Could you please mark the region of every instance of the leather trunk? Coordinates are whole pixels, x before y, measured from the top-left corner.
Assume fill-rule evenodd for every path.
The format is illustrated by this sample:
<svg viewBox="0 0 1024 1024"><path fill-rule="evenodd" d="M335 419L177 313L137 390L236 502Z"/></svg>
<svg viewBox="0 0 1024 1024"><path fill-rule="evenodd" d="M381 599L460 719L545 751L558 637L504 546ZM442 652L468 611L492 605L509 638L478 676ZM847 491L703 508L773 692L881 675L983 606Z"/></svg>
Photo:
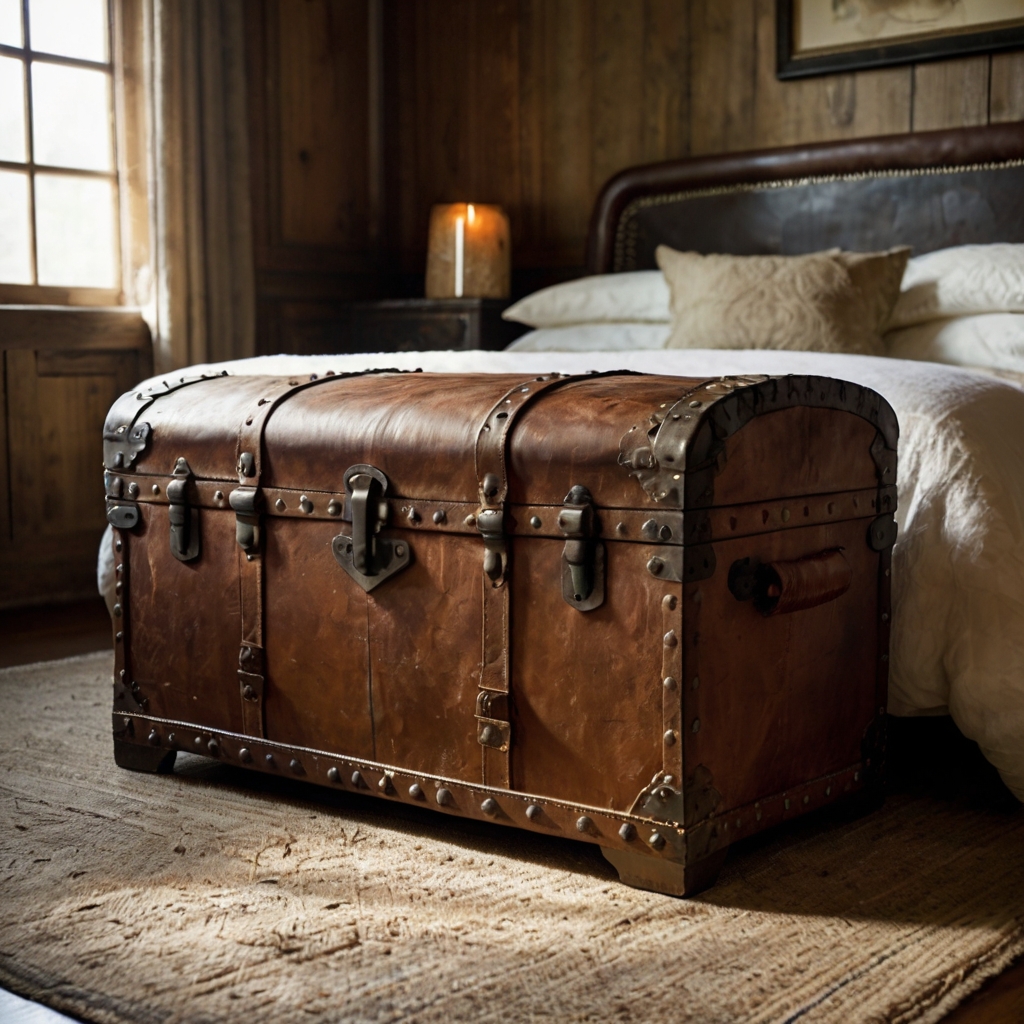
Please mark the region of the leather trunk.
<svg viewBox="0 0 1024 1024"><path fill-rule="evenodd" d="M168 770L179 749L310 782L598 844L626 883L686 895L712 882L729 843L878 784L884 745L898 423L882 397L853 383L806 376L688 379L627 373L533 377L383 372L309 379L223 376L183 380L123 396L110 410L104 436L107 504L116 560L114 735L117 763L140 770Z"/></svg>

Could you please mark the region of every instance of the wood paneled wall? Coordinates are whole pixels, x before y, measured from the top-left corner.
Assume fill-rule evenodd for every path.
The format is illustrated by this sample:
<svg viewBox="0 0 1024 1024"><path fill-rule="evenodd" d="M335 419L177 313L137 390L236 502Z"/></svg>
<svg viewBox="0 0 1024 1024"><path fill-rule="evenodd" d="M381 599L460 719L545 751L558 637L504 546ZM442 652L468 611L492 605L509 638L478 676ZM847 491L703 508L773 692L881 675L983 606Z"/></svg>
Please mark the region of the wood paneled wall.
<svg viewBox="0 0 1024 1024"><path fill-rule="evenodd" d="M1011 53L787 82L775 79L775 0L265 0L251 7L250 64L252 72L258 279L262 351L328 348L337 303L348 297L421 293L430 204L453 200L503 203L513 225L514 291L519 292L581 272L589 212L603 181L625 166L692 155L1024 118L1024 53Z"/></svg>

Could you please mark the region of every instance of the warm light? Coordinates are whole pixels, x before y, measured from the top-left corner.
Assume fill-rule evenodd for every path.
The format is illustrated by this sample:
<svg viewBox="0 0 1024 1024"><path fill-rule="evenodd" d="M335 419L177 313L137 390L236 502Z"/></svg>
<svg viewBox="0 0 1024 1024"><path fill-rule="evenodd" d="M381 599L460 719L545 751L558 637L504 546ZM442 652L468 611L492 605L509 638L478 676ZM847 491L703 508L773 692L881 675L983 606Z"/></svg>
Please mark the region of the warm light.
<svg viewBox="0 0 1024 1024"><path fill-rule="evenodd" d="M510 291L510 246L508 218L499 206L484 204L453 203L434 206L431 211L425 292L428 298L507 298Z"/></svg>

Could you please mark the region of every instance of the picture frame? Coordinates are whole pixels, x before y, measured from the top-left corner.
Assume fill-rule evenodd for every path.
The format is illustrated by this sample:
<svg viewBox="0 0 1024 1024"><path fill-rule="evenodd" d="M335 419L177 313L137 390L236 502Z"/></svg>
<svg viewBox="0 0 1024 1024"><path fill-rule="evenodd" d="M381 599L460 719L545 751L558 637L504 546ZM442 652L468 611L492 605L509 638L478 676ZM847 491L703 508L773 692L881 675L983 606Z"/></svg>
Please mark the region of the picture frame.
<svg viewBox="0 0 1024 1024"><path fill-rule="evenodd" d="M781 80L868 69L1024 47L1024 0L836 0L777 0L777 77Z"/></svg>

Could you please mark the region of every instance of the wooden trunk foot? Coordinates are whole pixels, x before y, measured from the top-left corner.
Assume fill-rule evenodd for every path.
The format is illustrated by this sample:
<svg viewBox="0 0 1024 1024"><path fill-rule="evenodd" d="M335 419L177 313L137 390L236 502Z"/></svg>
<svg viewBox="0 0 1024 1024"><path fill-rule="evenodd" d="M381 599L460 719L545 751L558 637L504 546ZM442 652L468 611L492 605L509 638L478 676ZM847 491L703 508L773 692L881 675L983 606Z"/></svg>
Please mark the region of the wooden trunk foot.
<svg viewBox="0 0 1024 1024"><path fill-rule="evenodd" d="M603 855L615 868L622 882L634 887L675 896L692 896L714 885L728 852L726 847L690 865L684 865L652 856L616 849L601 847Z"/></svg>
<svg viewBox="0 0 1024 1024"><path fill-rule="evenodd" d="M114 755L116 764L122 768L139 772L168 773L172 771L176 756L176 751L139 745L114 738Z"/></svg>

